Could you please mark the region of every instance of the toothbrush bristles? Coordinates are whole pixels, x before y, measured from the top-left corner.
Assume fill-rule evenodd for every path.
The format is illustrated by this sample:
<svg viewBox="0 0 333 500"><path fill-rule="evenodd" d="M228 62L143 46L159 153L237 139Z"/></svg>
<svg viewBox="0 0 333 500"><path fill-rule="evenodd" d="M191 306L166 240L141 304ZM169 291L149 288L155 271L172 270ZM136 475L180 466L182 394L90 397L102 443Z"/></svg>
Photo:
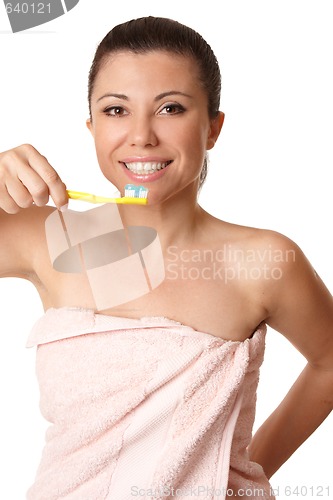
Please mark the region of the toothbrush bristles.
<svg viewBox="0 0 333 500"><path fill-rule="evenodd" d="M134 198L147 198L148 194L148 189L143 186L137 186L133 184L127 184L125 187L124 191L125 197Z"/></svg>

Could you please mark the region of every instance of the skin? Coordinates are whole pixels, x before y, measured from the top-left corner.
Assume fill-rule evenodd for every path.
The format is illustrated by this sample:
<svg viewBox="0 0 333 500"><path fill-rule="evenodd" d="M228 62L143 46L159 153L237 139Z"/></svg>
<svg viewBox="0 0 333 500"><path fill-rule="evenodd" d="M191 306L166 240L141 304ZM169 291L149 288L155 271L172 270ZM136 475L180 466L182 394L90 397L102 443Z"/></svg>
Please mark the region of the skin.
<svg viewBox="0 0 333 500"><path fill-rule="evenodd" d="M197 202L199 176L205 152L213 147L221 131L224 116L221 112L215 119L210 119L207 110L207 97L199 82L196 65L191 59L162 52L150 52L141 56L125 52L115 54L106 61L97 76L91 102L92 116L86 123L94 138L98 160L103 174L121 191L129 181L122 162L124 158L154 155L172 160L161 179L144 184L149 188L149 203L146 207L128 206L121 213L126 224L151 226L157 229L164 254L167 278L159 287L141 298L102 313L125 317L165 316L226 340L245 341L263 321L287 338L307 359L307 365L282 403L257 432L250 446L250 457L262 465L269 479L276 471L329 414L333 406L333 305L332 296L297 245L279 233L231 224L217 219L203 210ZM0 246L0 276L19 276L35 284L45 308L69 306L94 307L83 276L57 273L51 266L44 234L44 220L55 209L45 206L50 195L58 208L67 202L65 186L53 168L32 146L25 145L0 154L0 219L2 238L6 243ZM197 279L181 278L178 266L175 279L170 269L176 251L184 265L192 252L211 249L214 255L223 248L229 248L229 256L221 264L223 272L233 275L233 279ZM234 260L234 255L247 255L249 251L255 259ZM207 262L189 262L202 272ZM284 256L278 263L271 258L273 252ZM240 263L245 271L237 274ZM167 96L156 98L167 92Z"/></svg>

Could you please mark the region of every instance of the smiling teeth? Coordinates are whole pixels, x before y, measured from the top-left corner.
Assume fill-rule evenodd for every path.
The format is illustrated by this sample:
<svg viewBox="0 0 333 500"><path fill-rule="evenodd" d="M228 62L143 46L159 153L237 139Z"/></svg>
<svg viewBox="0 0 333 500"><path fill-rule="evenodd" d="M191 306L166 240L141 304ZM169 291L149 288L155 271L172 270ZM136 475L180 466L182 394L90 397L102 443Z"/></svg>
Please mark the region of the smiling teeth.
<svg viewBox="0 0 333 500"><path fill-rule="evenodd" d="M137 162L125 163L125 166L131 171L136 174L146 175L148 173L153 173L162 169L163 169L171 163L170 161L166 162Z"/></svg>

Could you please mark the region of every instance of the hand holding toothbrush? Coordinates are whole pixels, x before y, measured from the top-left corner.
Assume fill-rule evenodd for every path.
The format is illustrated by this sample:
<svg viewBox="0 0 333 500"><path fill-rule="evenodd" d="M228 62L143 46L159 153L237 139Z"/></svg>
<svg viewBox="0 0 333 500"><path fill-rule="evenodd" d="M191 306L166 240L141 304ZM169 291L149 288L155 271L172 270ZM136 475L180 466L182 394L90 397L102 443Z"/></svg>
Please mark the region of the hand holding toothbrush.
<svg viewBox="0 0 333 500"><path fill-rule="evenodd" d="M33 205L42 206L46 205L51 197L57 207L60 208L68 203L68 197L65 185L55 170L49 163L46 158L39 153L33 146L25 144L13 149L0 153L0 207L6 212L10 214L14 214Z"/></svg>
<svg viewBox="0 0 333 500"><path fill-rule="evenodd" d="M58 209L68 204L68 198L96 203L138 204L143 205L147 204L147 198L148 190L142 186L137 186L130 184L125 186L125 196L120 198L110 198L98 196L92 194L68 190L56 171L49 163L46 158L42 155L31 145L25 144L10 150L0 153L0 207L6 212L10 214L14 214L33 205L40 206L48 205L50 196Z"/></svg>

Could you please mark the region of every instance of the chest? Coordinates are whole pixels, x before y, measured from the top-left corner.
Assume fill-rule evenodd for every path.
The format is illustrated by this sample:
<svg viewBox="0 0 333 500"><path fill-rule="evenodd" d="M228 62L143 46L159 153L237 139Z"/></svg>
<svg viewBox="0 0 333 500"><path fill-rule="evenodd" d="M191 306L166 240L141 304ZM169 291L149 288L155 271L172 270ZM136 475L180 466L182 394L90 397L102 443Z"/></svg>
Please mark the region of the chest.
<svg viewBox="0 0 333 500"><path fill-rule="evenodd" d="M78 307L92 309L107 315L134 318L140 318L146 316L160 316L169 318L204 332L229 340L244 340L252 334L255 328L263 319L263 312L256 300L251 287L244 286L235 281L223 279L223 273L216 266L188 263L181 266L172 266L166 261L164 280L157 286L144 287L129 270L121 276L111 275L102 272L92 275L88 273L62 273L49 268L45 275L42 286L38 288L45 308Z"/></svg>

